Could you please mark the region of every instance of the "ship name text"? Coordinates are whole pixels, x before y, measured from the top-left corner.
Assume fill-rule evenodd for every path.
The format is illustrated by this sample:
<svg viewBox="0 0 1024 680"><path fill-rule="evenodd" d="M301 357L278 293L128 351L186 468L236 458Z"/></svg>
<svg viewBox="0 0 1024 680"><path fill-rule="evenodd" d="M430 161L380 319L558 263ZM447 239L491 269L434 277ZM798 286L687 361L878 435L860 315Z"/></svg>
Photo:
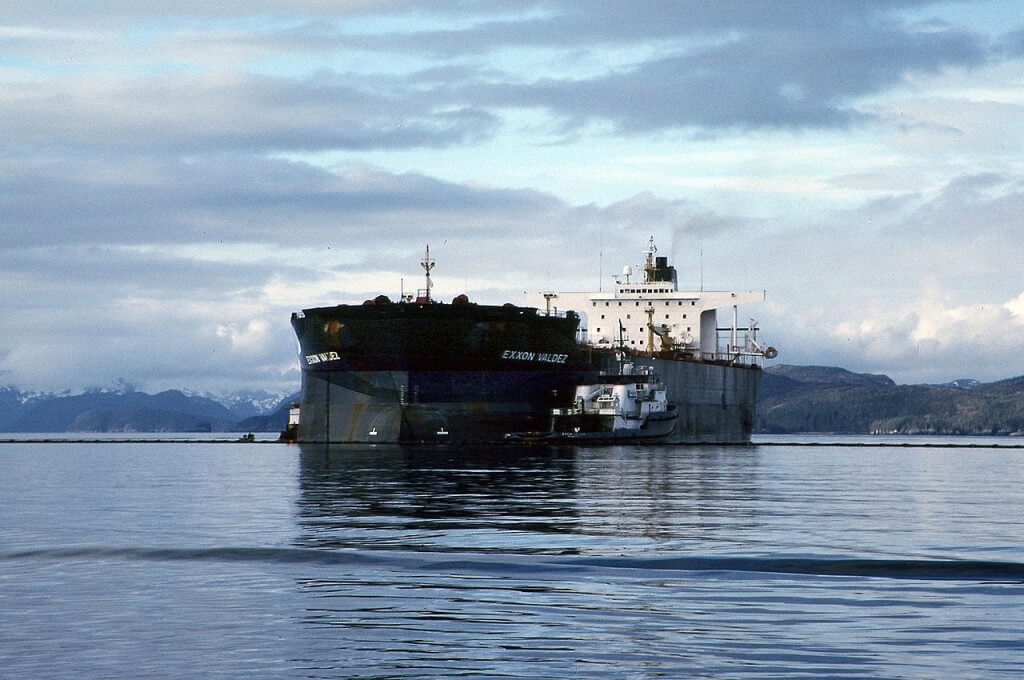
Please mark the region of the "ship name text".
<svg viewBox="0 0 1024 680"><path fill-rule="evenodd" d="M567 363L568 354L551 353L540 353L528 351L510 350L506 350L502 352L501 358L505 360L534 361L544 363L563 364Z"/></svg>
<svg viewBox="0 0 1024 680"><path fill-rule="evenodd" d="M304 356L308 366L328 361L332 361L340 359L339 353L333 351L329 352L326 352L308 355Z"/></svg>

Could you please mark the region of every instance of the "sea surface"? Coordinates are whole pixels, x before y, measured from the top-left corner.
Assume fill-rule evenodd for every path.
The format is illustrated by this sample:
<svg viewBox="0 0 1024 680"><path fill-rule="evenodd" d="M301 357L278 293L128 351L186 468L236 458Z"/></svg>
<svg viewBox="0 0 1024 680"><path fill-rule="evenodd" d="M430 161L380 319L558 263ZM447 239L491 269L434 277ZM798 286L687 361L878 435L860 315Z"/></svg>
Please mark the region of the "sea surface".
<svg viewBox="0 0 1024 680"><path fill-rule="evenodd" d="M338 447L202 442L0 443L0 678L389 678L393 677L558 678L802 677L955 678L1021 677L1024 661L1024 454L1022 439L867 438L851 441L821 438L761 438L751 447L447 448Z"/></svg>

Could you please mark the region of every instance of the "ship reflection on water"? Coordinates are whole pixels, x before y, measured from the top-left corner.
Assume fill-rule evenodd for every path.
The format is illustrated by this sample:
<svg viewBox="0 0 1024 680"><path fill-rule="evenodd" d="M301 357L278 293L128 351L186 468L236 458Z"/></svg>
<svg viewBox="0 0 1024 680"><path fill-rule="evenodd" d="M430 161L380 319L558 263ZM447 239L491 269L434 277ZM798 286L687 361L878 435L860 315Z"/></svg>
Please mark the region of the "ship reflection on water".
<svg viewBox="0 0 1024 680"><path fill-rule="evenodd" d="M301 546L325 549L395 550L425 552L492 552L562 554L603 553L614 550L617 539L636 547L636 540L649 541L650 550L692 540L707 541L722 532L754 532L758 524L757 509L763 502L759 485L759 452L753 447L612 446L591 448L498 446L465 448L416 446L328 446L301 445L297 516Z"/></svg>

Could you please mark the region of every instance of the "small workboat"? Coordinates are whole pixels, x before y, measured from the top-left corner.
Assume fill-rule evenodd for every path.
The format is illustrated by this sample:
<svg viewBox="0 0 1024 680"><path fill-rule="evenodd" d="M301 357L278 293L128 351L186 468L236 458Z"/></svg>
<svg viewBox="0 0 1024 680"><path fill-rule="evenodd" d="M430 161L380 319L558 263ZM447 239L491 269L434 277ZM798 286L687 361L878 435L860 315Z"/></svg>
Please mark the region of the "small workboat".
<svg viewBox="0 0 1024 680"><path fill-rule="evenodd" d="M668 402L665 385L658 379L651 368L634 366L631 362L621 361L619 373L599 375L594 381L576 386L573 405L567 408L552 409L551 428L548 432L509 433L505 438L512 441L599 443L655 440L667 437L673 432L679 413L676 405Z"/></svg>

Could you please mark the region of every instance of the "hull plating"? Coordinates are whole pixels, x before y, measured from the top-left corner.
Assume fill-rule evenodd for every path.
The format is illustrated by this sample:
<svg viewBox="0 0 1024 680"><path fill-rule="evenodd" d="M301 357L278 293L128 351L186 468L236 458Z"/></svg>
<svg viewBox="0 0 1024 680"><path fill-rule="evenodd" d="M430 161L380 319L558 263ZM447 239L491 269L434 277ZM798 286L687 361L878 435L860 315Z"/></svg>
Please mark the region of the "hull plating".
<svg viewBox="0 0 1024 680"><path fill-rule="evenodd" d="M575 385L588 379L590 373L534 371L383 371L361 372L335 371L306 371L303 376L299 440L312 442L387 443L501 443L509 432L547 431L551 425L551 408L564 407L571 399ZM651 365L665 382L669 400L679 407L672 434L658 441L670 443L744 443L749 441L760 377L760 369L647 358L636 362Z"/></svg>

